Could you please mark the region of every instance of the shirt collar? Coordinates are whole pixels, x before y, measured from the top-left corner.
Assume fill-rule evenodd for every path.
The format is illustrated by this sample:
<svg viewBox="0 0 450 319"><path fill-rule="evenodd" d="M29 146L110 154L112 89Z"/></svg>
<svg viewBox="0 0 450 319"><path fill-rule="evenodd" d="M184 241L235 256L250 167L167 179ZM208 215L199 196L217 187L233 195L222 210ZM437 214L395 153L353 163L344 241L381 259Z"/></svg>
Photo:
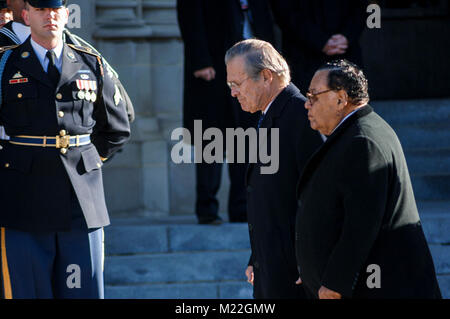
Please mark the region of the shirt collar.
<svg viewBox="0 0 450 319"><path fill-rule="evenodd" d="M50 62L46 58L46 54L48 50L37 43L31 38L30 41L33 48L41 64L45 71L47 70L48 62ZM61 40L60 42L53 50L55 53L57 59L56 64L57 68L60 70L62 63L62 59L63 43Z"/></svg>
<svg viewBox="0 0 450 319"><path fill-rule="evenodd" d="M359 107L354 110L344 117L340 122L333 130L330 134L331 135L344 121L357 111L363 107L362 105L361 107Z"/></svg>
<svg viewBox="0 0 450 319"><path fill-rule="evenodd" d="M31 34L30 27L18 22L13 22L12 25L12 29L19 39L21 43L24 43L25 41L30 35Z"/></svg>
<svg viewBox="0 0 450 319"><path fill-rule="evenodd" d="M274 98L261 113L265 115L269 109L274 100Z"/></svg>

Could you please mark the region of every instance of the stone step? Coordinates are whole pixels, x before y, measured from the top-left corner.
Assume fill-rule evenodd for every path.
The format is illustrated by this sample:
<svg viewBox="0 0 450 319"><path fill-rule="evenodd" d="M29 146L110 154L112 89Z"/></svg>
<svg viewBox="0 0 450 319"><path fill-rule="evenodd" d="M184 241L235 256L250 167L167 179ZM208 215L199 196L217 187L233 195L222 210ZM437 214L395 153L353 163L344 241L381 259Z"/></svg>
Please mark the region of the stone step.
<svg viewBox="0 0 450 319"><path fill-rule="evenodd" d="M163 283L204 282L211 282L232 280L237 281L245 279L244 273L250 253L250 249L245 251L221 252L199 252L144 255L124 256L110 256L106 258L105 267L105 280L107 284L112 285ZM432 244L429 245L433 258L437 274L441 275L450 274L450 245Z"/></svg>
<svg viewBox="0 0 450 319"><path fill-rule="evenodd" d="M427 175L425 174L436 175L440 174L449 175L450 173L450 148L448 149L438 149L432 150L422 149L413 149L405 150L405 155L407 162L409 171L411 175Z"/></svg>
<svg viewBox="0 0 450 319"><path fill-rule="evenodd" d="M448 124L450 119L450 99L446 98L442 99L405 100L389 100L383 101L379 100L370 102L370 104L378 114L394 127L400 124L424 124L428 123L437 124Z"/></svg>
<svg viewBox="0 0 450 319"><path fill-rule="evenodd" d="M153 284L139 285L117 286L105 286L105 298L112 299L200 299L252 299L253 289L251 285L245 281L224 281L226 282L202 283L170 284Z"/></svg>
<svg viewBox="0 0 450 319"><path fill-rule="evenodd" d="M446 201L450 200L450 189L449 185L450 177L450 173L445 175L411 175L411 180L416 200L419 201Z"/></svg>
<svg viewBox="0 0 450 319"><path fill-rule="evenodd" d="M422 222L422 226L426 237L429 244L450 244L450 201L443 201L441 202L418 202L417 205L420 217Z"/></svg>
<svg viewBox="0 0 450 319"><path fill-rule="evenodd" d="M443 124L411 124L405 125L401 124L392 126L398 137L404 150L413 149L426 149L434 151L436 149L450 149L450 120L447 120L447 123Z"/></svg>
<svg viewBox="0 0 450 319"><path fill-rule="evenodd" d="M450 275L450 245L442 245L430 244L429 246L434 263L435 269L437 275Z"/></svg>
<svg viewBox="0 0 450 319"><path fill-rule="evenodd" d="M105 283L111 285L158 283L206 282L211 282L231 280L241 280L245 279L245 271L250 254L250 250L243 251L199 252L190 252L158 254L125 256L110 256L106 258L104 271L105 275Z"/></svg>
<svg viewBox="0 0 450 319"><path fill-rule="evenodd" d="M189 224L185 225L167 224L158 224L160 221L153 219L133 219L117 221L113 219L111 226L105 228L105 251L107 255L115 255L151 253L164 253L188 251L210 251L233 250L245 250L250 248L247 223L225 223L219 226L203 225ZM139 224L134 224L135 221L139 221ZM172 220L179 220L179 218L174 218Z"/></svg>
<svg viewBox="0 0 450 319"><path fill-rule="evenodd" d="M124 255L194 251L222 251L245 250L250 248L248 232L248 227L246 223L225 223L219 226L197 225L193 216L172 216L163 218L112 218L112 225L105 228L105 255ZM420 201L417 203L420 216L422 220L425 234L431 243L450 243L450 201Z"/></svg>
<svg viewBox="0 0 450 319"><path fill-rule="evenodd" d="M110 299L252 299L252 286L246 282L223 282L219 283L206 283L184 284L163 284L147 285L125 286L105 286L105 298ZM450 275L438 275L438 280L443 298L450 299Z"/></svg>

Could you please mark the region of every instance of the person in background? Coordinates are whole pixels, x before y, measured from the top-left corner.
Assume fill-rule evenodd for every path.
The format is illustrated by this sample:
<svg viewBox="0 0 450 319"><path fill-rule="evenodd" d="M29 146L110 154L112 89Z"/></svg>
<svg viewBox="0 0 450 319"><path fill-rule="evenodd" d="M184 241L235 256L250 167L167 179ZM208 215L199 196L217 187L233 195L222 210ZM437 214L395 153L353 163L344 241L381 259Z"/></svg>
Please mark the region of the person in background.
<svg viewBox="0 0 450 319"><path fill-rule="evenodd" d="M272 0L271 2L275 20L280 28L282 35L282 51L291 67L293 81L302 92L306 92L309 84L314 73L320 66L328 61L345 58L362 66L362 54L359 39L365 27L367 0Z"/></svg>
<svg viewBox="0 0 450 319"><path fill-rule="evenodd" d="M4 26L7 23L13 20L13 14L11 10L8 7L6 3L6 0L1 0L0 3L0 28Z"/></svg>
<svg viewBox="0 0 450 319"><path fill-rule="evenodd" d="M214 127L220 129L225 137L225 128L241 128L245 129L256 126L257 118L242 111L237 102L231 99L226 82L226 73L223 58L227 49L240 40L252 37L256 37L268 41L273 41L273 23L268 2L267 0L220 0L216 1L204 0L177 0L178 21L184 45L184 69L183 126L194 136L194 120L201 120L203 132L209 128ZM223 222L219 215L219 209L217 195L221 181L222 163L203 163L195 163L196 175L196 194L195 213L200 224L219 224ZM233 163L228 163L228 169L230 180L230 186L228 202L228 216L230 222L247 222L246 199L246 193L244 182L246 163L238 163L235 159ZM202 149L195 152L203 152Z"/></svg>

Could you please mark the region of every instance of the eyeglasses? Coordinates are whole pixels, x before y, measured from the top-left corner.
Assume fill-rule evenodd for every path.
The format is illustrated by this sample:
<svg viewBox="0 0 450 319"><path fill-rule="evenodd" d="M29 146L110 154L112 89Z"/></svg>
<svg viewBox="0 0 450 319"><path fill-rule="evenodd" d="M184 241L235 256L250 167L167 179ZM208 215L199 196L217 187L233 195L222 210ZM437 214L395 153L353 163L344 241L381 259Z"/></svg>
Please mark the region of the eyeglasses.
<svg viewBox="0 0 450 319"><path fill-rule="evenodd" d="M240 89L240 87L246 80L250 78L250 76L247 77L239 83L233 82L234 81L230 82L227 82L228 87L231 89Z"/></svg>
<svg viewBox="0 0 450 319"><path fill-rule="evenodd" d="M312 105L317 101L317 97L316 96L335 90L333 89L329 89L317 93L313 93L307 92L306 95L307 98L311 105Z"/></svg>

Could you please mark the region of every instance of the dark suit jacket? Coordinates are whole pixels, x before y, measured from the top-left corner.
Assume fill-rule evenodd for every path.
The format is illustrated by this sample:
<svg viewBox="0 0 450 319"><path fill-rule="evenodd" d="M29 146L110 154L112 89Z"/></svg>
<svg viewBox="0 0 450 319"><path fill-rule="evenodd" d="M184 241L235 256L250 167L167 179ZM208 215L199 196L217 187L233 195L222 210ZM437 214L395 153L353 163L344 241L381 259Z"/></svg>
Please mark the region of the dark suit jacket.
<svg viewBox="0 0 450 319"><path fill-rule="evenodd" d="M8 144L0 151L0 226L29 231L55 231L69 229L71 220L71 202L72 186L75 192L89 228L106 226L109 222L103 188L100 156L108 158L130 138L130 128L123 99L113 99L117 92L114 83L108 75L103 73L99 56L83 52L84 49L70 47L65 44L62 55L63 61L60 81L56 88L51 83L46 73L43 69L28 39L23 44L0 55L1 59L9 53L1 79L0 124L4 126L9 136L23 135L36 136L57 136L61 130L66 130L69 135L91 134L92 144L69 148L66 154L61 154L59 149ZM95 102L79 98L77 80L95 81L97 98ZM17 84L11 84L10 79L21 77L28 80ZM58 115L61 110L64 116Z"/></svg>
<svg viewBox="0 0 450 319"><path fill-rule="evenodd" d="M274 174L261 174L260 168L267 165L260 162L249 164L246 176L246 181L248 193L248 214L249 230L252 253L249 264L253 265L255 274L254 293L254 298L293 298L304 297L301 286L296 286L295 282L298 278L294 247L295 216L297 204L295 194L296 184L300 174L308 158L322 142L320 136L310 128L304 105L305 98L294 85L290 84L274 100L264 118L261 128L268 128L267 141L269 153L274 152L274 145L271 141L273 133L269 129L279 129L279 165L279 170ZM260 130L260 137L264 134Z"/></svg>
<svg viewBox="0 0 450 319"><path fill-rule="evenodd" d="M293 81L302 91L306 91L315 72L322 64L328 61L345 58L361 66L362 62L360 46L358 42L365 25L367 1L363 0L272 0L272 6L275 19L282 32L282 50L292 70ZM344 55L328 56L321 51L332 34L343 34L349 40L349 47Z"/></svg>
<svg viewBox="0 0 450 319"><path fill-rule="evenodd" d="M237 102L231 98L229 89L226 84L226 68L224 60L226 51L234 44L242 39L243 17L238 0L221 0L217 1L203 0L177 0L178 21L184 44L184 89L183 126L193 132L194 119L202 120L203 128L214 127L221 129L241 126L248 127L254 124L255 117L242 111ZM273 21L267 0L249 0L249 7L254 21L253 25L256 38L273 42ZM213 67L216 72L215 80L207 81L194 77L193 72L206 67Z"/></svg>
<svg viewBox="0 0 450 319"><path fill-rule="evenodd" d="M406 162L399 140L392 128L367 105L352 115L337 128L323 145L311 158L306 166L298 185L299 205L296 224L296 245L297 261L300 268L300 275L305 285L316 295L321 285L340 293L345 297L364 298L439 298L440 293L430 252L422 230ZM366 268L372 264L379 265L381 272L381 288L369 289L366 283L370 274Z"/></svg>

